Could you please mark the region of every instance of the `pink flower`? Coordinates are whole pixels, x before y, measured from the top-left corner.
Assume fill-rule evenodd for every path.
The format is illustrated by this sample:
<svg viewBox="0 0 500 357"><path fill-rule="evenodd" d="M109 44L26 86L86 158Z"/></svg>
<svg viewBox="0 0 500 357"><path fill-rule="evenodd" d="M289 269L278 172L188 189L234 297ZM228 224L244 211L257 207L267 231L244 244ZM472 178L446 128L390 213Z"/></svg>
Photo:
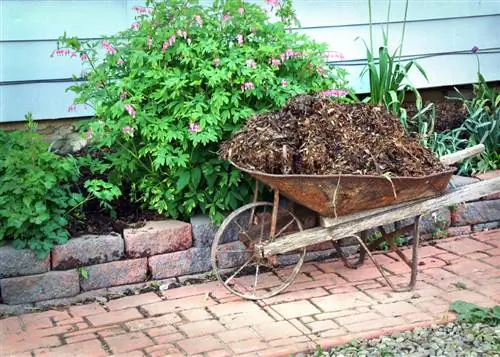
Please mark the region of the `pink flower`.
<svg viewBox="0 0 500 357"><path fill-rule="evenodd" d="M113 55L117 53L116 49L107 41L103 41L102 44L102 45L106 50L108 53Z"/></svg>
<svg viewBox="0 0 500 357"><path fill-rule="evenodd" d="M139 30L140 26L140 24L136 22L135 22L131 25L131 29L135 30Z"/></svg>
<svg viewBox="0 0 500 357"><path fill-rule="evenodd" d="M134 135L135 129L127 125L122 128L122 132L125 134L130 136L131 137L135 136Z"/></svg>
<svg viewBox="0 0 500 357"><path fill-rule="evenodd" d="M242 15L245 11L246 10L242 7L241 7L237 9L238 13Z"/></svg>
<svg viewBox="0 0 500 357"><path fill-rule="evenodd" d="M291 49L287 49L285 52L285 56L287 59L291 58L295 56L295 52Z"/></svg>
<svg viewBox="0 0 500 357"><path fill-rule="evenodd" d="M201 131L201 129L199 125L200 124L194 123L190 123L189 126L189 131L193 133L196 133Z"/></svg>
<svg viewBox="0 0 500 357"><path fill-rule="evenodd" d="M91 140L93 136L93 132L92 128L89 128L86 133L86 140Z"/></svg>
<svg viewBox="0 0 500 357"><path fill-rule="evenodd" d="M125 107L125 109L132 118L135 118L136 116L136 110L132 107L133 106L129 104L125 104L124 109Z"/></svg>
<svg viewBox="0 0 500 357"><path fill-rule="evenodd" d="M328 77L328 75L324 69L322 67L318 66L316 68L316 72L326 78Z"/></svg>
<svg viewBox="0 0 500 357"><path fill-rule="evenodd" d="M237 38L237 41L239 45L242 45L244 43L244 39L243 35L239 34L238 34L236 38Z"/></svg>
<svg viewBox="0 0 500 357"><path fill-rule="evenodd" d="M123 59L119 59L117 62L117 65L121 66L124 65L125 61L124 63Z"/></svg>
<svg viewBox="0 0 500 357"><path fill-rule="evenodd" d="M153 9L141 6L134 6L132 9L138 13L141 14L146 14L146 13L150 14L152 10Z"/></svg>
<svg viewBox="0 0 500 357"><path fill-rule="evenodd" d="M344 58L344 56L342 53L335 51L326 51L323 55L326 61L341 60L345 59Z"/></svg>
<svg viewBox="0 0 500 357"><path fill-rule="evenodd" d="M278 59L270 59L270 62L271 66L275 67L279 67L281 63L282 62Z"/></svg>
<svg viewBox="0 0 500 357"><path fill-rule="evenodd" d="M77 109L76 103L75 105L74 103L72 104L68 107L68 112L75 112Z"/></svg>
<svg viewBox="0 0 500 357"><path fill-rule="evenodd" d="M280 57L281 61L285 61L286 57L284 53L283 53L279 55L281 56Z"/></svg>
<svg viewBox="0 0 500 357"><path fill-rule="evenodd" d="M149 49L151 49L152 45L152 39L149 35L147 41L148 50Z"/></svg>
<svg viewBox="0 0 500 357"><path fill-rule="evenodd" d="M346 90L340 89L332 89L321 92L323 93L321 94L326 97L342 97L346 96L348 92Z"/></svg>
<svg viewBox="0 0 500 357"><path fill-rule="evenodd" d="M167 48L169 47L169 45L168 41L165 41L163 44L162 48L162 52L165 53Z"/></svg>
<svg viewBox="0 0 500 357"><path fill-rule="evenodd" d="M122 100L126 98L127 97L127 93L128 92L124 91L120 94L120 99Z"/></svg>
<svg viewBox="0 0 500 357"><path fill-rule="evenodd" d="M88 61L88 55L86 53L82 53L80 56L81 61Z"/></svg>
<svg viewBox="0 0 500 357"><path fill-rule="evenodd" d="M215 58L213 63L215 67L219 67L220 63L220 59L219 58Z"/></svg>
<svg viewBox="0 0 500 357"><path fill-rule="evenodd" d="M250 68L256 68L256 63L253 59L249 59L245 61L246 66Z"/></svg>
<svg viewBox="0 0 500 357"><path fill-rule="evenodd" d="M231 16L230 14L226 14L223 16L222 23L224 23L231 20Z"/></svg>
<svg viewBox="0 0 500 357"><path fill-rule="evenodd" d="M200 28L203 27L203 21L200 15L195 15L194 18L196 22Z"/></svg>
<svg viewBox="0 0 500 357"><path fill-rule="evenodd" d="M287 87L288 86L288 82L284 79L282 79L281 83L282 87Z"/></svg>
<svg viewBox="0 0 500 357"><path fill-rule="evenodd" d="M241 88L243 91L247 90L251 90L255 89L255 87L253 83L251 82L245 82L241 87Z"/></svg>
<svg viewBox="0 0 500 357"><path fill-rule="evenodd" d="M176 37L175 35L172 35L169 39L168 41L169 45L170 46L171 46L175 43Z"/></svg>
<svg viewBox="0 0 500 357"><path fill-rule="evenodd" d="M183 30L178 30L177 33L178 36L183 38L186 39L187 37L187 32Z"/></svg>
<svg viewBox="0 0 500 357"><path fill-rule="evenodd" d="M75 52L68 49L56 49L51 53L50 57L59 56L70 56L71 58L76 57L76 53Z"/></svg>
<svg viewBox="0 0 500 357"><path fill-rule="evenodd" d="M271 6L275 7L279 5L279 0L265 0L266 3L271 5Z"/></svg>

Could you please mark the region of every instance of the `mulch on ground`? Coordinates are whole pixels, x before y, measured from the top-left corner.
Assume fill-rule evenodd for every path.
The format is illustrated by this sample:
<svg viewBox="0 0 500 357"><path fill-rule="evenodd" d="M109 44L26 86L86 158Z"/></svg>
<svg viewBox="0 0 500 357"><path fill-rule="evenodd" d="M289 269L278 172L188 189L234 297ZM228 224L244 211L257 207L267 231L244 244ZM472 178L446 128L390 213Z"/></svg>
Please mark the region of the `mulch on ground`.
<svg viewBox="0 0 500 357"><path fill-rule="evenodd" d="M390 174L396 176L423 176L442 172L447 170L432 153L419 144L418 139L407 136L398 118L379 107L362 103L350 104L339 103L321 96L301 95L290 100L282 110L251 117L242 129L221 147L221 157L231 161L244 168L272 174L302 174L315 175L346 174L373 175Z"/></svg>

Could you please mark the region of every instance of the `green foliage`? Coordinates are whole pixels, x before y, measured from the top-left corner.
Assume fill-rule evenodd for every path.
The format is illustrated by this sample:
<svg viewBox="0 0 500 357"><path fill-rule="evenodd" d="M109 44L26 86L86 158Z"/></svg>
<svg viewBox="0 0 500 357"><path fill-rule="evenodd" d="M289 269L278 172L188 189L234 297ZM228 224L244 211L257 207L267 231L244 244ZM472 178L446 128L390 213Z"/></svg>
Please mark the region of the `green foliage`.
<svg viewBox="0 0 500 357"><path fill-rule="evenodd" d="M254 114L279 108L292 96L335 88L343 89L346 84L343 70L327 67L322 54L327 48L302 35L285 31L285 24L290 24L294 17L291 1L282 2L275 10L280 22L272 22L260 6L237 0L217 1L210 7L201 7L196 0L149 0L133 28L121 32L105 41L84 41L64 35L59 42L78 53L86 66L86 82L69 87L77 96L76 103L89 105L96 109L96 115L86 128L88 137L93 139L96 146L107 149L106 159L110 164L109 180L115 184L130 182L136 199L146 207L169 216L185 218L195 212L209 213L214 220L221 220L223 211L235 209L250 198L251 190L247 177L224 161L219 160L217 154L220 142L227 139L242 126L247 118Z"/></svg>
<svg viewBox="0 0 500 357"><path fill-rule="evenodd" d="M89 273L87 269L88 268L83 267L79 267L76 269L78 273L82 278L82 279L87 280L89 277Z"/></svg>
<svg viewBox="0 0 500 357"><path fill-rule="evenodd" d="M471 324L480 323L487 324L491 326L496 326L500 325L500 306L496 306L489 308L483 308L468 302L458 300L453 302L450 307L450 310L457 313L458 321L462 321L468 323L473 323Z"/></svg>
<svg viewBox="0 0 500 357"><path fill-rule="evenodd" d="M382 235L380 231L376 231L375 233L367 237L366 243L370 243L373 242L382 237ZM404 236L396 236L395 238L394 236L394 241L397 247L401 247L406 244L406 240ZM380 243L380 245L376 248L378 248L384 251L389 251L389 247L388 242L384 241Z"/></svg>
<svg viewBox="0 0 500 357"><path fill-rule="evenodd" d="M383 105L391 112L401 118L401 121L405 128L408 129L407 116L406 111L402 106L406 93L411 92L415 95L417 106L421 107L422 100L418 90L413 86L407 82L409 72L414 66L427 79L426 73L420 65L414 60L407 62L404 66L401 62L401 55L404 38L408 7L408 0L406 0L405 10L401 40L400 44L392 54L389 51L388 45L389 33L389 18L391 2L389 0L387 18L387 27L385 31L383 29L383 43L378 50L378 59L373 48L372 16L371 5L371 0L368 0L369 10L370 40L369 46L364 40L367 56L367 66L362 70L361 77L368 73L370 86L370 95L365 99L370 103L376 105Z"/></svg>
<svg viewBox="0 0 500 357"><path fill-rule="evenodd" d="M468 115L460 127L438 133L434 132L435 112L431 111L417 113L414 119L418 127L424 129L418 131L423 144L439 156L455 152L481 143L485 145L485 151L478 157L468 158L459 164L459 174L468 175L500 168L500 92L489 86L482 75L478 72L478 83L474 84L473 89L474 97L469 100L462 96L458 98L467 109Z"/></svg>
<svg viewBox="0 0 500 357"><path fill-rule="evenodd" d="M60 157L48 151L48 144L44 142L40 136L34 132L36 126L28 115L27 132L14 131L12 132L0 131L0 192L0 242L11 238L14 248L29 248L34 250L39 258L43 258L47 255L54 244L61 244L66 242L69 235L66 229L68 222L68 210L72 207L80 204L84 199L80 194L71 192L71 185L77 180L79 173L78 164L73 157Z"/></svg>

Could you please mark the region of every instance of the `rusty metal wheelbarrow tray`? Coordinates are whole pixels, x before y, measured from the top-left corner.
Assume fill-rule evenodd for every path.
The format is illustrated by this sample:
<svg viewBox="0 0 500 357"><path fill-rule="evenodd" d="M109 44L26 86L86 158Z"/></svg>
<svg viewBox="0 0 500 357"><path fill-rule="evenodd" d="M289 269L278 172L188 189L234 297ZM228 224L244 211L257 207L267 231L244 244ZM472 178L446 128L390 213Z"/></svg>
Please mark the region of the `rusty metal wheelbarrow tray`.
<svg viewBox="0 0 500 357"><path fill-rule="evenodd" d="M402 203L410 201L438 196L445 190L453 174L454 170L421 177L399 177L367 175L276 175L245 169L231 162L236 168L249 174L256 179L276 190L282 195L312 210L325 217L336 217L371 209Z"/></svg>

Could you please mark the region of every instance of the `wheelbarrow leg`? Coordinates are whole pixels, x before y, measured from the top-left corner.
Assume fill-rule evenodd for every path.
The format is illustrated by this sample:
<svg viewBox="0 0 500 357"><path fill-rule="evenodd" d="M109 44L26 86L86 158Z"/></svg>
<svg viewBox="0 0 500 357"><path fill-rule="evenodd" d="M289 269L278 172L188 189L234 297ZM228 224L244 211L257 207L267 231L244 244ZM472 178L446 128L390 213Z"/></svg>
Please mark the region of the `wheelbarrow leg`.
<svg viewBox="0 0 500 357"><path fill-rule="evenodd" d="M415 217L413 240L412 251L412 258L411 263L404 259L404 260L411 268L411 275L409 284L405 286L400 287L396 287L387 274L384 267L376 262L370 250L363 240L358 236L354 235L365 252L367 254L388 284L395 292L404 292L411 291L414 287L416 283L417 276L418 270L418 247L420 236L420 225L421 215ZM403 253L392 243L398 255L403 255ZM393 237L389 241L393 242Z"/></svg>
<svg viewBox="0 0 500 357"><path fill-rule="evenodd" d="M349 261L347 257L345 255L341 248L340 241L341 240L333 240L333 244L336 251L340 257L346 267L350 269L356 269L361 266L364 262L365 261L366 253L365 249L360 249L359 257L357 261L353 262ZM364 242L366 240L364 236L361 238Z"/></svg>

